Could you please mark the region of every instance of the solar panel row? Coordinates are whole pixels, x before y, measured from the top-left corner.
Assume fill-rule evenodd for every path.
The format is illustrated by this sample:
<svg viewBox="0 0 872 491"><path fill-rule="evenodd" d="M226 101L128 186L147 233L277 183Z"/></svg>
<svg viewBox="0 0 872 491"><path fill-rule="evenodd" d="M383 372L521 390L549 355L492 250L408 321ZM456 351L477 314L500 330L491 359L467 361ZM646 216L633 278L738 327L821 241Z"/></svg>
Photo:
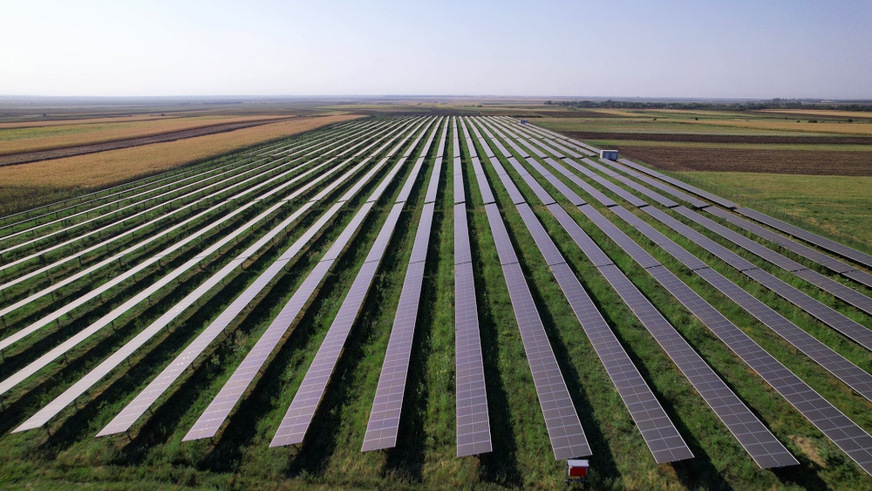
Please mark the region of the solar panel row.
<svg viewBox="0 0 872 491"><path fill-rule="evenodd" d="M432 220L435 206L432 202L424 205L412 250L386 352L361 451L379 450L393 448L396 444L412 348L427 255L429 246ZM443 142L440 147L444 145L445 133L443 131Z"/></svg>
<svg viewBox="0 0 872 491"><path fill-rule="evenodd" d="M868 287L872 288L872 275L857 269L837 259L798 243L770 230L723 210L710 208L706 211L727 221L743 229L753 233L801 256Z"/></svg>
<svg viewBox="0 0 872 491"><path fill-rule="evenodd" d="M495 203L493 194L486 180L486 175L478 157L477 158L476 152L465 123L462 117L459 121L466 143L467 148L470 154L473 171L476 179L483 204Z"/></svg>
<svg viewBox="0 0 872 491"><path fill-rule="evenodd" d="M735 210L738 213L759 222L815 245L821 248L864 265L868 267L872 267L872 256L861 252L844 245L779 220L755 210L743 207Z"/></svg>
<svg viewBox="0 0 872 491"><path fill-rule="evenodd" d="M564 293L589 336L602 361L656 460L661 463L692 458L692 454L652 393L587 295L529 206L524 204L518 206L518 210L541 252L554 273ZM576 237L582 236L581 242L591 245L583 251L595 257L606 257L556 203L547 207L553 211L558 209L563 212L557 214L576 225L566 230ZM612 264L607 258L604 264Z"/></svg>
<svg viewBox="0 0 872 491"><path fill-rule="evenodd" d="M675 461L694 457L691 452L640 374L577 279L527 203L518 206L518 210L533 238L546 260L563 292L593 345L653 455L658 463Z"/></svg>
<svg viewBox="0 0 872 491"><path fill-rule="evenodd" d="M799 263L787 258L773 250L766 247L759 243L733 231L701 215L683 207L679 207L674 210L690 220L723 237L744 249L781 268L789 272L796 272L807 268Z"/></svg>
<svg viewBox="0 0 872 491"><path fill-rule="evenodd" d="M253 287L247 289L226 309L168 366L97 435L102 436L127 431L130 427L208 346L242 311L263 288ZM338 255L338 251L344 249L353 234L347 233L350 227L358 228L366 214L375 204L371 201L364 203L349 225L298 289L291 301L295 305L286 305L279 317L274 323L285 320L289 323L298 312L292 312L297 304L301 310L309 296L300 292L307 291L312 294L332 262ZM407 136L393 147L389 155L396 153L410 137ZM252 351L248 356L260 358L262 351ZM389 141L371 156L376 155L394 141ZM270 338L261 337L265 344ZM423 122L411 132L418 131ZM396 173L389 173L388 179ZM403 165L403 160L396 165ZM273 328L271 334L278 330ZM241 393L245 389L238 389Z"/></svg>
<svg viewBox="0 0 872 491"><path fill-rule="evenodd" d="M232 156L233 161L229 164L216 166L211 165L195 166L191 169L165 173L163 178L148 177L47 205L3 217L0 222L4 223L0 228L4 236L23 230L27 230L34 224L42 226L64 221L79 215L80 209L84 213L90 213L134 198L141 194L143 189L148 193L160 188L161 184L169 181L172 185L190 179L194 179L219 169L238 165L247 159L256 159L262 155L281 149L298 147L296 143L288 144L276 143L261 149L239 153ZM250 165L265 160L264 158L246 163ZM128 196L119 197L129 193L135 193ZM350 123L356 127L358 123Z"/></svg>
<svg viewBox="0 0 872 491"><path fill-rule="evenodd" d="M647 203L624 189L605 178L597 174L590 169L575 162L568 159L563 159L566 163L589 179L597 183L601 186L634 206L639 207L647 205ZM581 161L589 165L597 165L591 160L586 158Z"/></svg>
<svg viewBox="0 0 872 491"><path fill-rule="evenodd" d="M612 208L616 214L641 231L660 247L668 252L752 315L819 364L842 380L863 396L872 399L872 376L867 373L792 323L727 279L708 267L699 268L699 261L678 245L658 232L627 210Z"/></svg>
<svg viewBox="0 0 872 491"><path fill-rule="evenodd" d="M534 302L519 263L503 264L504 276L517 322L520 330L529 366L531 370L539 401L545 420L555 459L562 460L590 455L591 451L563 377L549 342Z"/></svg>
<svg viewBox="0 0 872 491"><path fill-rule="evenodd" d="M757 299L753 296L712 269L696 271L702 277L725 295L810 358L844 382L862 396L872 401L872 375L861 369Z"/></svg>
<svg viewBox="0 0 872 491"><path fill-rule="evenodd" d="M596 210L591 205L585 205L578 208L591 221L625 252L644 269L659 266L660 263L619 229L615 225Z"/></svg>
<svg viewBox="0 0 872 491"><path fill-rule="evenodd" d="M562 181L552 174L547 172L543 172L544 168L537 160L528 160L527 163L540 173L544 175L547 181L571 201L574 206L578 206L586 202L573 191ZM543 204L549 204L555 202L550 194L546 192L538 182L533 179L524 178L529 185L531 180L536 183L535 186L531 186L531 188ZM522 176L526 175L531 177L524 167L519 165L516 159L513 158L508 160L513 166ZM506 136L495 127L492 127L498 136L512 143ZM504 146L500 151L502 155L509 155L508 151L501 150L505 148ZM497 142L488 131L484 129L493 142Z"/></svg>
<svg viewBox="0 0 872 491"><path fill-rule="evenodd" d="M457 144L457 124L455 119L452 127L455 143L453 147L454 161L455 204L454 211L455 311L455 376L456 398L456 453L458 457L476 455L492 451L491 435L479 324L477 314L477 303L464 193L463 177L460 158L460 148Z"/></svg>
<svg viewBox="0 0 872 491"><path fill-rule="evenodd" d="M808 247L770 230L738 216L730 212L712 207L705 210L705 211L722 219L738 227L776 244L801 256L840 274L855 270L855 268L839 260L814 249Z"/></svg>
<svg viewBox="0 0 872 491"><path fill-rule="evenodd" d="M489 204L485 206L489 224L500 259L511 302L519 328L539 401L545 420L555 459L562 460L590 455L590 449L561 372L549 342L525 278L518 262L504 223L495 204ZM489 188L484 175L477 176L480 188ZM461 124L466 134L465 123Z"/></svg>
<svg viewBox="0 0 872 491"><path fill-rule="evenodd" d="M714 256L728 264L739 271L745 271L756 269L756 266L728 249L698 232L692 228L660 210L649 206L641 209L660 222L678 232L701 247Z"/></svg>
<svg viewBox="0 0 872 491"><path fill-rule="evenodd" d="M606 161L611 162L607 160L594 161L587 158L586 162L593 166L594 169L618 181L622 184L653 200L657 203L667 208L672 208L678 206L678 203L652 190L605 166L599 163Z"/></svg>
<svg viewBox="0 0 872 491"><path fill-rule="evenodd" d="M323 392L350 329L365 297L404 205L399 196L376 238L364 263L333 322L322 347L326 346L323 356L313 361L311 377L308 373L299 391L302 406L291 407L270 446L301 443L321 396L315 398L311 395L319 388ZM186 440L213 437L248 387L307 303L334 263L350 241L352 235L344 232L357 230L370 207L362 209L351 223L288 302L257 343L186 436ZM414 182L420 167L416 167L405 182ZM396 168L405 164L408 158L408 153L398 161ZM420 139L420 135L411 146L414 147ZM389 180L396 173L389 173Z"/></svg>
<svg viewBox="0 0 872 491"><path fill-rule="evenodd" d="M765 271L757 268L734 253L706 238L686 225L660 211L650 207L644 207L645 211L662 223L677 231L743 273L832 328L868 349L872 349L872 331L772 275Z"/></svg>
<svg viewBox="0 0 872 491"><path fill-rule="evenodd" d="M615 289L687 377L702 396L761 467L778 467L798 463L792 456L724 383L626 277L614 264L605 264L597 268ZM625 244L630 240L617 229L609 236L618 243ZM676 441L672 439L660 443L656 448L668 451L675 448ZM592 250L603 253L595 244L591 243L581 247L586 254L592 254ZM599 215L595 210L589 209L587 213ZM658 263L653 269L663 268ZM625 211L622 207L612 207Z"/></svg>
<svg viewBox="0 0 872 491"><path fill-rule="evenodd" d="M483 358L477 312L476 294L473 269L471 262L455 263L455 319L456 333L455 337L456 361L456 411L457 457L476 455L492 451L486 386L483 367Z"/></svg>
<svg viewBox="0 0 872 491"><path fill-rule="evenodd" d="M755 269L744 273L765 287L773 291L778 295L842 334L869 350L872 350L872 331L786 283L763 270Z"/></svg>
<svg viewBox="0 0 872 491"><path fill-rule="evenodd" d="M670 272L662 267L648 269L659 282L753 370L776 390L792 405L867 472L872 474L872 437L827 401L768 353Z"/></svg>
<svg viewBox="0 0 872 491"><path fill-rule="evenodd" d="M492 158L491 162L498 176L502 182L513 204L517 204L525 202L525 199L518 188L511 179L505 169L496 158ZM482 146L490 148L490 145L484 139L480 139ZM517 166L517 161L509 154L509 160L514 160Z"/></svg>
<svg viewBox="0 0 872 491"><path fill-rule="evenodd" d="M846 286L807 268L756 242L686 208L680 207L677 212L745 249L777 266L802 278L814 285L853 306L867 313L872 314L872 299Z"/></svg>
<svg viewBox="0 0 872 491"><path fill-rule="evenodd" d="M146 235L143 240L126 248L121 251L86 268L82 269L63 279L53 278L51 284L0 310L0 316L5 316L36 300L52 293L107 266L115 263L152 243L158 242L166 237L172 237L190 224L194 224L205 217L218 212L228 203L242 198L247 193L243 191L225 199L201 212L152 234ZM252 176L225 190L220 190L196 200L161 217L123 233L119 234L65 258L60 259L42 268L14 279L1 286L0 290L10 287L22 281L35 277L74 259L79 259L86 254L108 247L110 243L145 229L165 218L170 218L175 214L188 209L193 209L199 204L212 202L233 187L241 187L257 179L257 176ZM287 171L291 173L307 165L304 164Z"/></svg>

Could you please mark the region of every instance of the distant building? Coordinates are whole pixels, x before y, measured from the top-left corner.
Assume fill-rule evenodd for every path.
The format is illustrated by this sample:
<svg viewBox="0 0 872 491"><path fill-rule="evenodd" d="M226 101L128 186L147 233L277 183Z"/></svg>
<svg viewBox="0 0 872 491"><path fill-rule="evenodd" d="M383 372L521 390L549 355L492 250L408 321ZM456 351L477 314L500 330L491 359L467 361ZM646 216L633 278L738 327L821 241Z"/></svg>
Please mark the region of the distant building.
<svg viewBox="0 0 872 491"><path fill-rule="evenodd" d="M600 158L603 159L611 160L615 161L618 160L618 151L616 150L601 150L600 153Z"/></svg>

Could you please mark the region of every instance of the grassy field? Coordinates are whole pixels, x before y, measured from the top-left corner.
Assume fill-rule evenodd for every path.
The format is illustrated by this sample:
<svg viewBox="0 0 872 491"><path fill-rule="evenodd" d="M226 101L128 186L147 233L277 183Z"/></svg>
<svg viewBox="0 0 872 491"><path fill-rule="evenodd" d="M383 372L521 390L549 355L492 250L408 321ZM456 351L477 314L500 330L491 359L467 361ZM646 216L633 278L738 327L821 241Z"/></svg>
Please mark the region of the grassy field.
<svg viewBox="0 0 872 491"><path fill-rule="evenodd" d="M249 146L312 130L326 125L358 118L352 115L338 115L334 116L306 117L223 133L91 154L11 166L0 167L0 214L6 214L73 196L82 193L171 169Z"/></svg>
<svg viewBox="0 0 872 491"><path fill-rule="evenodd" d="M872 250L872 231L869 226L872 220L872 176L820 176L743 173L739 172L687 172L678 174L689 182L693 182L738 202L794 223L801 223L822 231L827 235L867 250Z"/></svg>

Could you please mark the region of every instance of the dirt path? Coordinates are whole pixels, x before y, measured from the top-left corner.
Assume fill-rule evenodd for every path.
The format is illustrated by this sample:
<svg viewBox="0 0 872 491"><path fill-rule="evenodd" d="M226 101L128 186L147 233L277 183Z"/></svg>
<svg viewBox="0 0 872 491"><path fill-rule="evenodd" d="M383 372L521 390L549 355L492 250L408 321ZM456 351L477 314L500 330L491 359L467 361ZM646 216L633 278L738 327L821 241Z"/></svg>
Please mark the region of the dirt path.
<svg viewBox="0 0 872 491"><path fill-rule="evenodd" d="M10 155L0 156L0 166L14 165L106 151L190 138L218 133L227 132L250 127L290 120L299 117L295 116L289 118L269 119L219 124L141 137L117 140L109 142L73 146L57 149L19 153Z"/></svg>

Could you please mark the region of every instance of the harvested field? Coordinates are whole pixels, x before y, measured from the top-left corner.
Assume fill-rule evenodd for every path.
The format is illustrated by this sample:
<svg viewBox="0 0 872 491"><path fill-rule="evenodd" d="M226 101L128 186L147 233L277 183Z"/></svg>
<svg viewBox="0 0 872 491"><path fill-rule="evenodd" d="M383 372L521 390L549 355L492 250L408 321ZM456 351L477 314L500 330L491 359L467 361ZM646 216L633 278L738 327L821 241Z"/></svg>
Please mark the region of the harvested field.
<svg viewBox="0 0 872 491"><path fill-rule="evenodd" d="M624 146L618 144L617 149L628 157L644 161L661 169L672 171L712 171L823 175L862 176L872 176L872 159L868 153L852 151L826 153L797 150L767 150L722 148L716 149L708 148Z"/></svg>
<svg viewBox="0 0 872 491"><path fill-rule="evenodd" d="M284 116L258 117L221 116L169 118L134 121L113 121L98 123L79 123L60 125L36 126L0 129L0 155L8 155L49 150L138 138L165 135L184 131L225 125L247 123L262 123L280 119L287 119L289 115Z"/></svg>
<svg viewBox="0 0 872 491"><path fill-rule="evenodd" d="M131 180L135 178L159 172L256 144L309 131L326 125L358 118L355 114L319 117L301 118L256 126L228 132L91 154L37 162L21 165L0 167L0 213L11 213L21 209L69 197L72 191L81 192Z"/></svg>
<svg viewBox="0 0 872 491"><path fill-rule="evenodd" d="M47 150L19 153L8 155L0 156L0 166L20 164L87 154L151 144L172 141L230 131L277 122L275 118L218 124L133 138L59 148ZM295 117L279 119L285 121Z"/></svg>

